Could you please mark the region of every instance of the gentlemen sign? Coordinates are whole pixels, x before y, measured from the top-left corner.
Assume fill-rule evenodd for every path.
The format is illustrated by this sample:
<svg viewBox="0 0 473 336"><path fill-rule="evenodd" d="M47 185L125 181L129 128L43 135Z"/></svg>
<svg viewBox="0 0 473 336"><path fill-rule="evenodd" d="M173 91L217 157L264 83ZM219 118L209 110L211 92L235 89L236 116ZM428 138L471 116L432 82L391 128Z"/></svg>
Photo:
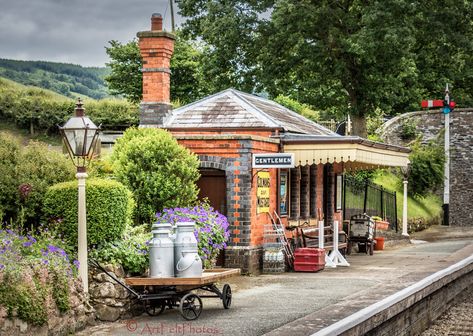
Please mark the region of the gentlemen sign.
<svg viewBox="0 0 473 336"><path fill-rule="evenodd" d="M261 168L294 168L295 164L294 163L294 153L261 153L259 154L253 154L252 168L256 169Z"/></svg>

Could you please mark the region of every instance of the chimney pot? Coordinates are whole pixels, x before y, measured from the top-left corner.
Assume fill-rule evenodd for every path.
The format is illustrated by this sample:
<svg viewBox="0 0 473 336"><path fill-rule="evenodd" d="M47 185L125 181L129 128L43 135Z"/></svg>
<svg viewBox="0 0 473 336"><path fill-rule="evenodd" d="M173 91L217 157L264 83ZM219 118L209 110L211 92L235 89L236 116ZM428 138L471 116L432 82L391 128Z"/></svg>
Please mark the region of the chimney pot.
<svg viewBox="0 0 473 336"><path fill-rule="evenodd" d="M151 19L151 30L154 31L162 31L162 20L163 22L162 15L159 13L153 13Z"/></svg>

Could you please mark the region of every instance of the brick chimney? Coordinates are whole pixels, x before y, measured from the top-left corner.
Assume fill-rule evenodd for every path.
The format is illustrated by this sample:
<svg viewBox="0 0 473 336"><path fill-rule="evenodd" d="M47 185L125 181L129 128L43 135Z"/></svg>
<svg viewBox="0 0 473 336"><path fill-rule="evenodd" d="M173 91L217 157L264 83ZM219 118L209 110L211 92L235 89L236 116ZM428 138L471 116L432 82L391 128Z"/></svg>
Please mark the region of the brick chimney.
<svg viewBox="0 0 473 336"><path fill-rule="evenodd" d="M142 70L143 76L143 90L142 101L140 105L140 126L149 127L162 127L164 122L169 115L172 109L170 102L170 62L174 48L175 35L162 30L163 21L160 13L154 13L151 18L151 31L138 32L140 53L143 61L143 66Z"/></svg>

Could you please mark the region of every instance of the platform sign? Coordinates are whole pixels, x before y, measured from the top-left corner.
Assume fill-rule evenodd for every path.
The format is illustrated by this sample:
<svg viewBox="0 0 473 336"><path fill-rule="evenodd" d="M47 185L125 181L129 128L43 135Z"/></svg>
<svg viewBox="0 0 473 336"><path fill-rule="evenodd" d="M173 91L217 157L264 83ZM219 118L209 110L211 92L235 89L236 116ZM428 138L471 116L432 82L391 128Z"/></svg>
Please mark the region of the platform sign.
<svg viewBox="0 0 473 336"><path fill-rule="evenodd" d="M270 206L270 172L258 172L257 175L257 213L268 213Z"/></svg>
<svg viewBox="0 0 473 336"><path fill-rule="evenodd" d="M265 168L294 168L295 164L294 153L259 153L257 154L253 154L253 159L252 166L254 169Z"/></svg>

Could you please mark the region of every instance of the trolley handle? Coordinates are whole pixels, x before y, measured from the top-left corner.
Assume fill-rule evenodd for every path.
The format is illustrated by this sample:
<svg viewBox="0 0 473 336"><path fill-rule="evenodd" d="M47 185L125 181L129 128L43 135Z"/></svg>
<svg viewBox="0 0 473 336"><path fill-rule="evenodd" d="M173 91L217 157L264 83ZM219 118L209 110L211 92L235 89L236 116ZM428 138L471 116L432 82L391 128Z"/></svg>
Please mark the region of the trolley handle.
<svg viewBox="0 0 473 336"><path fill-rule="evenodd" d="M102 266L100 264L97 260L90 258L88 264L94 268L98 269L103 272L105 273L111 278L118 284L124 288L129 292L134 295L140 300L141 300L143 296L137 292L127 285L123 283L111 273L109 272Z"/></svg>

